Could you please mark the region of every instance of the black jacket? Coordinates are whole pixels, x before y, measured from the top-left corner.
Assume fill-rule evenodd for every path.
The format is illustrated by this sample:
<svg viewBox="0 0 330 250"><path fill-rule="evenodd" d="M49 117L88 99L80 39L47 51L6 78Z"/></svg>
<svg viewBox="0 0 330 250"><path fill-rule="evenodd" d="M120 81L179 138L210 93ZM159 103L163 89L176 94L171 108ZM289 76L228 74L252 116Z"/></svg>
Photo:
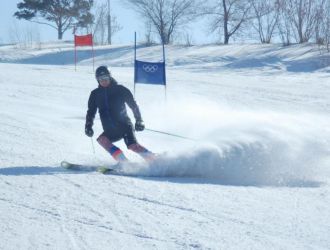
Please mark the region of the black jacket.
<svg viewBox="0 0 330 250"><path fill-rule="evenodd" d="M88 108L86 118L86 126L92 126L95 115L98 108L100 117L104 131L109 129L126 127L128 125L132 124L127 114L125 103L132 109L134 116L136 120L142 120L140 110L129 89L121 85L118 85L116 81L112 79L110 86L105 88L100 86L92 91L89 98L88 103Z"/></svg>

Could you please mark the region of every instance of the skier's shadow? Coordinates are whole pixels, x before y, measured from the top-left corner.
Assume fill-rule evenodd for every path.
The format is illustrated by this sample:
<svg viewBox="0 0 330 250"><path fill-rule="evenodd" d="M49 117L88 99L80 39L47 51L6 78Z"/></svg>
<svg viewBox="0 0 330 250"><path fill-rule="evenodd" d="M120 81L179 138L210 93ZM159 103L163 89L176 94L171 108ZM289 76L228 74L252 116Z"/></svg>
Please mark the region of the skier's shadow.
<svg viewBox="0 0 330 250"><path fill-rule="evenodd" d="M0 175L11 176L33 175L52 175L59 174L63 173L68 174L72 173L72 171L69 171L60 167L61 166L55 167L57 166L16 166L12 167L0 167ZM80 172L75 172L75 174L80 173L84 173L87 171L78 171Z"/></svg>
<svg viewBox="0 0 330 250"><path fill-rule="evenodd" d="M120 176L130 178L135 178L142 179L146 181L170 182L178 184L200 184L231 186L256 186L260 187L264 186L283 187L283 186L288 187L295 188L299 187L318 188L324 184L321 182L310 180L292 180L284 184L264 183L246 182L248 183L241 182L237 182L229 180L198 177L190 177L188 176L184 177L162 176L148 176L136 174L117 174ZM92 171L72 171L64 169L59 166L17 166L13 167L0 167L0 175L9 176L13 176L46 175L69 174L85 174Z"/></svg>
<svg viewBox="0 0 330 250"><path fill-rule="evenodd" d="M177 184L188 184L211 185L229 186L238 187L271 187L276 188L280 187L293 188L318 188L324 185L325 183L318 181L311 180L293 179L284 183L271 183L249 182L238 182L230 180L218 179L209 178L201 177L155 177L137 176L133 177L138 178L148 181L169 182Z"/></svg>

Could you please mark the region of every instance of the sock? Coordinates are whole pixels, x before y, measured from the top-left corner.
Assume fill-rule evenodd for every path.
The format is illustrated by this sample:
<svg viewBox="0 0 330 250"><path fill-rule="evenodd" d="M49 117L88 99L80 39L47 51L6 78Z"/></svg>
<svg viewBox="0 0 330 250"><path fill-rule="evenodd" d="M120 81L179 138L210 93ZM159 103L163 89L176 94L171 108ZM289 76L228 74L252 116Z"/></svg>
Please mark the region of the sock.
<svg viewBox="0 0 330 250"><path fill-rule="evenodd" d="M113 144L112 144L108 138L104 136L100 136L97 140L100 145L108 152L110 153L113 158L117 161L127 161L127 159L121 149L117 147Z"/></svg>
<svg viewBox="0 0 330 250"><path fill-rule="evenodd" d="M112 144L112 146L110 148L108 152L110 152L110 153L114 159L121 162L123 161L127 161L127 159L121 149Z"/></svg>

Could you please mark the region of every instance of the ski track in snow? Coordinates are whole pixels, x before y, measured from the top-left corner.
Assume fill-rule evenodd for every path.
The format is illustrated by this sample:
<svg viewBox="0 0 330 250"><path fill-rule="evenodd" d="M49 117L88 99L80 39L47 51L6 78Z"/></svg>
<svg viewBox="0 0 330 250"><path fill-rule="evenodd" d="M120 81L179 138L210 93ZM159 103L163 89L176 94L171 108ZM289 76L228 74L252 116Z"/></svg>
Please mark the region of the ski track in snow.
<svg viewBox="0 0 330 250"><path fill-rule="evenodd" d="M122 169L122 175L104 175L94 172L74 172L59 168L62 159L88 165L112 165L113 161L94 140L94 155L90 139L84 136L84 122L88 95L96 85L87 51L80 60L76 73L69 60L70 49L47 49L30 52L1 47L1 62L14 62L0 64L0 139L0 249L9 249L313 249L329 249L330 217L329 213L330 195L329 189L330 137L329 68L314 63L319 59L318 51L310 45L281 48L277 46L233 45L229 47L218 46L168 47L167 102L160 86L138 85L136 94L147 128L155 129L185 136L192 139L186 140L146 131L136 135L141 143L161 155L154 163L147 164L126 149L122 142L117 143L133 162ZM132 57L129 45L113 48L101 48L97 53L96 64L109 63L113 76L120 82L132 90ZM156 61L160 46L139 49L139 57ZM94 126L96 136L102 131L98 117Z"/></svg>

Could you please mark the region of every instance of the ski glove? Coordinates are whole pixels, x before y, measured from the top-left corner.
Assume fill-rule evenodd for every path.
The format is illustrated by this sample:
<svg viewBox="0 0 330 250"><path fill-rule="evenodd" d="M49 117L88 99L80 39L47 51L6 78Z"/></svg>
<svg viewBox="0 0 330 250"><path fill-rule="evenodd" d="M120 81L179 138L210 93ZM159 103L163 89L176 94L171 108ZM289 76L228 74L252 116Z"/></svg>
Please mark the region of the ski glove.
<svg viewBox="0 0 330 250"><path fill-rule="evenodd" d="M92 137L94 134L94 132L91 126L86 126L85 129L85 133L88 137Z"/></svg>
<svg viewBox="0 0 330 250"><path fill-rule="evenodd" d="M145 127L143 120L139 119L141 120L136 120L135 126L135 130L138 131L142 131L146 128Z"/></svg>

